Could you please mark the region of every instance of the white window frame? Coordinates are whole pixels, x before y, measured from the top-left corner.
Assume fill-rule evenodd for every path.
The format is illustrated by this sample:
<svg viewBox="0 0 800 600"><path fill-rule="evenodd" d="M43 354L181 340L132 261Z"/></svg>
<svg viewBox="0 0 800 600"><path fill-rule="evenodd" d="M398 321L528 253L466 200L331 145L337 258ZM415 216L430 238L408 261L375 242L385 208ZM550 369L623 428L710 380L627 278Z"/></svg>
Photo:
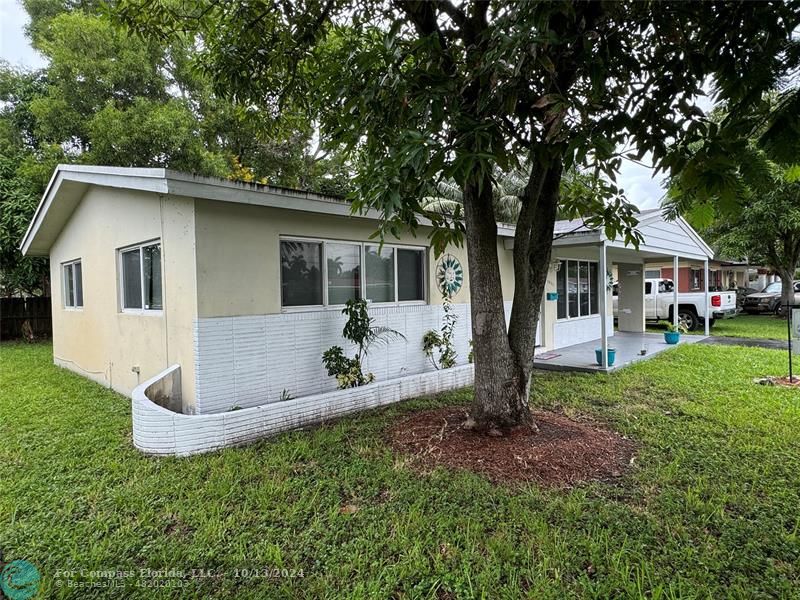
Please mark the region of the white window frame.
<svg viewBox="0 0 800 600"><path fill-rule="evenodd" d="M589 259L555 257L560 262L567 263L559 267L559 271L565 269L565 281L567 281L568 273L568 261L579 263L591 263L598 264L597 274L598 286L598 312L585 315L581 315L574 317L569 317L569 300L567 295L566 301L566 317L560 318L556 317L556 322L576 321L597 318L600 316L600 310L599 293L608 293L604 286L600 285L601 274L599 270L599 261ZM580 267L578 264L578 281L577 296L578 310L580 313L580 302L581 298L580 285ZM591 297L591 278L589 278L589 283L590 289L589 294ZM567 293L568 295L568 281L567 283ZM558 310L556 306L556 316ZM589 305L591 311L591 302Z"/></svg>
<svg viewBox="0 0 800 600"><path fill-rule="evenodd" d="M327 248L328 244L339 244L359 246L361 276L360 281L359 296L367 301L368 306L376 306L380 307L391 306L424 305L428 303L428 247L398 244L383 244L384 247L395 249L393 265L394 271L394 301L376 302L366 299L366 281L367 277L365 264L366 246L378 246L379 242L371 241L363 242L348 240L285 235L280 235L278 242L278 251L281 312L298 312L336 310L341 311L345 304L329 304L328 291L328 268L327 263L328 257ZM309 243L319 243L322 247L321 265L322 293L323 304L315 305L282 306L282 268L280 264L280 244L285 241L293 241ZM423 300L417 300L401 301L397 300L399 292L398 286L397 249L402 249L418 251L423 253Z"/></svg>
<svg viewBox="0 0 800 600"><path fill-rule="evenodd" d="M164 272L163 257L163 245L160 238L156 238L144 242L122 247L117 249L118 283L118 304L120 312L125 314L129 314L153 316L162 316L164 311L165 299ZM161 264L162 304L162 308L158 309L151 309L145 308L144 296L145 292L144 277L144 264L143 249L157 244L161 247L160 258ZM126 308L124 305L125 296L122 254L133 250L138 250L139 254L141 302L141 308Z"/></svg>
<svg viewBox="0 0 800 600"><path fill-rule="evenodd" d="M71 260L61 263L62 293L62 302L64 310L83 310L84 304L77 305L77 287L75 284L75 271L74 267L77 263L81 265L81 288L83 292L82 275L83 271L81 258ZM72 270L73 286L73 304L68 304L68 292L65 275L65 270L68 266Z"/></svg>

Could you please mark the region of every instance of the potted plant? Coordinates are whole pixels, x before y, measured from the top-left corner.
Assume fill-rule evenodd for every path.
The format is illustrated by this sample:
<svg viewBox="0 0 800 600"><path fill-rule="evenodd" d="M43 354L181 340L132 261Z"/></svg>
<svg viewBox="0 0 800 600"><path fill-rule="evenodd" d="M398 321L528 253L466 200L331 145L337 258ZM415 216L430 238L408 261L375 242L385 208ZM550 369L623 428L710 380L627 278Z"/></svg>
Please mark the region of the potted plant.
<svg viewBox="0 0 800 600"><path fill-rule="evenodd" d="M607 348L607 366L612 367L615 361L615 356L616 348ZM602 367L602 348L596 348L595 353L596 359L596 363Z"/></svg>
<svg viewBox="0 0 800 600"><path fill-rule="evenodd" d="M684 323L680 322L676 325L674 323L667 321L660 321L659 324L665 327L664 337L666 344L677 344L680 340L680 334L688 332L688 329Z"/></svg>

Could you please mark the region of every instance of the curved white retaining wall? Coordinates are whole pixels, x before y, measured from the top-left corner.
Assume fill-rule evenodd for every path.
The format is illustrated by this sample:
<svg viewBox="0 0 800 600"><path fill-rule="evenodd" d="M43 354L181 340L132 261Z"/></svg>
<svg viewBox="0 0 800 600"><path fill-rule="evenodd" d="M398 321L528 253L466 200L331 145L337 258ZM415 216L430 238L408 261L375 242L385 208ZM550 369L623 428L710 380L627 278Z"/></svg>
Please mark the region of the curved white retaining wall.
<svg viewBox="0 0 800 600"><path fill-rule="evenodd" d="M145 393L148 388L169 388L162 380L180 378L180 365L173 365L163 372L135 388L132 395L133 437L135 447L147 454L185 456L249 442L281 432L334 418L361 410L389 404L405 399L437 393L471 385L474 377L473 365L466 365L445 370L417 374L379 382L356 388L313 395L222 413L194 415L179 414L166 409L151 401Z"/></svg>

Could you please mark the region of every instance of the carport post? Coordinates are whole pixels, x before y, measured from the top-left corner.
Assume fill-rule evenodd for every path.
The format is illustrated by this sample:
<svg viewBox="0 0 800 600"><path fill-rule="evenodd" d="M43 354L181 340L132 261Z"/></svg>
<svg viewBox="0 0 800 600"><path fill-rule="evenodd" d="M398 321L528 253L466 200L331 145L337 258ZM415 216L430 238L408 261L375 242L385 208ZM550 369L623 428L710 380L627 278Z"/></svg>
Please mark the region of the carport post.
<svg viewBox="0 0 800 600"><path fill-rule="evenodd" d="M704 297L705 307L704 330L705 337L710 335L710 328L711 308L709 302L709 262L707 257L704 262Z"/></svg>
<svg viewBox="0 0 800 600"><path fill-rule="evenodd" d="M608 283L606 259L606 243L605 241L600 245L599 260L599 266L598 280L602 278L603 284L599 286L598 294L599 306L599 310L601 317L600 325L601 333L601 365L604 370L608 368L608 349L607 326L607 303Z"/></svg>
<svg viewBox="0 0 800 600"><path fill-rule="evenodd" d="M679 283L679 262L678 255L674 255L673 258L673 325L677 328L679 322L678 305L679 299L678 295Z"/></svg>

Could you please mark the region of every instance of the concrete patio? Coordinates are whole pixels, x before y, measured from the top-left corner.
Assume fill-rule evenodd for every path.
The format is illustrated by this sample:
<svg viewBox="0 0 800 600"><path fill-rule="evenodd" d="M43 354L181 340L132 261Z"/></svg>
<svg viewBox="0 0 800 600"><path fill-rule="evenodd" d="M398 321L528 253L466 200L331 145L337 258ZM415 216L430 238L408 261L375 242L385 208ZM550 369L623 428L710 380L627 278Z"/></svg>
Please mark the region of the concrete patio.
<svg viewBox="0 0 800 600"><path fill-rule="evenodd" d="M592 372L613 371L637 362L651 358L666 350L677 347L665 343L663 333L634 333L617 331L608 341L609 348L617 349L614 365L606 369L598 365L595 360L595 349L600 348L600 339L537 354L534 361L534 368L545 370ZM682 335L679 344L691 344L699 342L707 337L702 335ZM646 354L641 353L645 346L647 350Z"/></svg>

